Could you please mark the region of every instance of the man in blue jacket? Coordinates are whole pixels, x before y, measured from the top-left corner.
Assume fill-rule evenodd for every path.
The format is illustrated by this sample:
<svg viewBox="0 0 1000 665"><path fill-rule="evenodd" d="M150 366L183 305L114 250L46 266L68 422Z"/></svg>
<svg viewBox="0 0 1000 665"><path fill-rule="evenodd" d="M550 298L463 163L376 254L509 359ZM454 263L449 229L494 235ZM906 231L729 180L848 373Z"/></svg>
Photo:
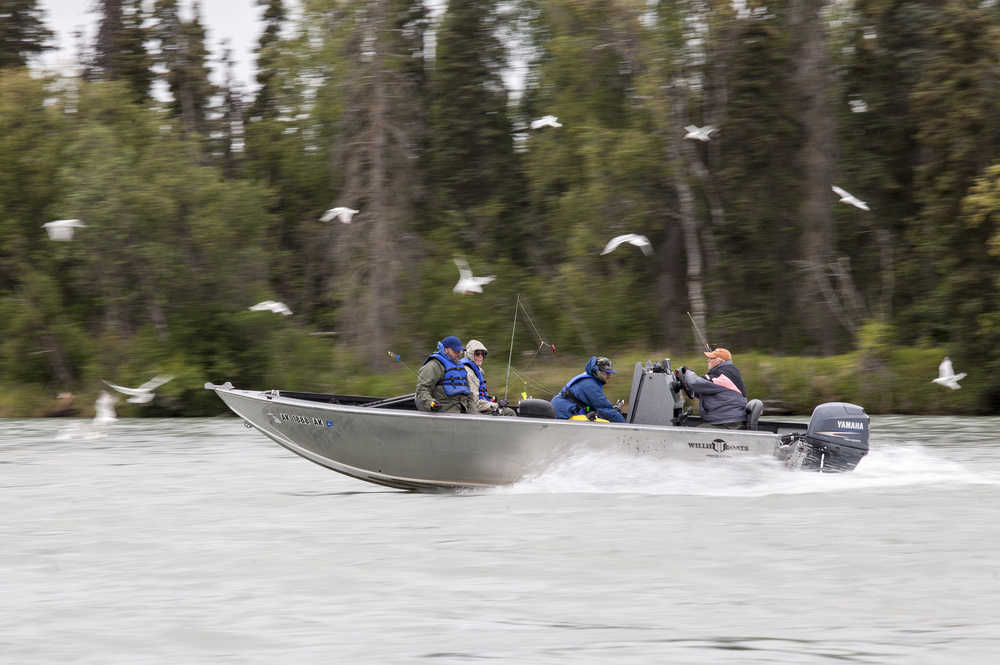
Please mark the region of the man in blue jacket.
<svg viewBox="0 0 1000 665"><path fill-rule="evenodd" d="M746 391L741 374L732 361L731 353L725 348L717 348L706 353L709 370L705 377L700 377L687 367L682 367L679 377L687 391L699 399L699 410L704 423L711 426L732 429L743 428L746 422Z"/></svg>
<svg viewBox="0 0 1000 665"><path fill-rule="evenodd" d="M571 379L551 402L556 412L556 418L567 419L575 415L584 414L593 411L597 416L612 422L625 422L625 418L605 396L603 387L616 372L612 367L611 361L605 357L591 357L586 365L584 372Z"/></svg>

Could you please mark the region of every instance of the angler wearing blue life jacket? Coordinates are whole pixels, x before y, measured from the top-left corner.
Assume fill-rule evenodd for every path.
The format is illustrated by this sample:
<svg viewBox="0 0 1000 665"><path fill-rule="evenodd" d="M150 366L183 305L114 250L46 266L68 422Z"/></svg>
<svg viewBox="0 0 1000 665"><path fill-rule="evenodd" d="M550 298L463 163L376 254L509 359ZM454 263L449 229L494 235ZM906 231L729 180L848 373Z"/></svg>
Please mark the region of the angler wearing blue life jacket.
<svg viewBox="0 0 1000 665"><path fill-rule="evenodd" d="M472 339L467 342L462 362L467 370L467 377L470 391L476 399L476 409L478 413L498 415L516 415L516 413L503 402L498 403L490 394L486 382L483 367L488 351L484 344L478 340Z"/></svg>
<svg viewBox="0 0 1000 665"><path fill-rule="evenodd" d="M465 366L461 363L463 348L461 340L454 336L448 336L438 342L437 350L428 357L419 371L415 394L416 407L422 411L454 413L476 413L475 400L470 390Z"/></svg>
<svg viewBox="0 0 1000 665"><path fill-rule="evenodd" d="M556 413L556 418L567 419L575 415L586 414L591 411L596 412L597 416L612 422L625 422L624 416L607 398L604 393L604 386L615 372L609 359L604 357L591 357L586 366L584 372L571 379L551 401Z"/></svg>

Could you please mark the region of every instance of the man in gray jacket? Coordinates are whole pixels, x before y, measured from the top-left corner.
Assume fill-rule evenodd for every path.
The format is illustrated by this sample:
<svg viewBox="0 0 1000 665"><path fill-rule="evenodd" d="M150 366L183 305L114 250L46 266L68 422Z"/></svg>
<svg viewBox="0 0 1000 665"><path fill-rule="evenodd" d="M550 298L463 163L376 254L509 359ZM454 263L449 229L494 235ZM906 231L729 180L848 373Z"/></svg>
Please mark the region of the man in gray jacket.
<svg viewBox="0 0 1000 665"><path fill-rule="evenodd" d="M732 360L731 352L723 348L717 348L706 353L709 371L704 377L697 376L692 370L682 366L679 378L687 391L699 399L699 409L704 423L711 426L732 429L740 429L744 427L747 419L746 409L747 401L742 377Z"/></svg>

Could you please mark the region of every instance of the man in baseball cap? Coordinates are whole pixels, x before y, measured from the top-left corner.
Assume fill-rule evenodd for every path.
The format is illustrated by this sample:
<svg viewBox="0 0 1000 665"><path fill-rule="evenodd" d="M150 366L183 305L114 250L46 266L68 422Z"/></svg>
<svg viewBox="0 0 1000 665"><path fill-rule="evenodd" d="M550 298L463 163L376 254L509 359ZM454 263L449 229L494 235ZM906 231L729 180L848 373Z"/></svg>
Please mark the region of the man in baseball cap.
<svg viewBox="0 0 1000 665"><path fill-rule="evenodd" d="M688 391L699 398L699 411L704 423L713 426L733 429L744 427L746 420L746 389L740 372L732 361L732 353L727 349L718 347L710 351L704 352L708 365L708 371L704 377L699 377L691 370L685 367L681 368L680 377Z"/></svg>
<svg viewBox="0 0 1000 665"><path fill-rule="evenodd" d="M428 356L419 371L415 393L415 402L418 409L422 411L453 413L476 413L475 400L469 387L465 366L461 363L464 348L460 339L455 336L446 336L438 342L436 351Z"/></svg>

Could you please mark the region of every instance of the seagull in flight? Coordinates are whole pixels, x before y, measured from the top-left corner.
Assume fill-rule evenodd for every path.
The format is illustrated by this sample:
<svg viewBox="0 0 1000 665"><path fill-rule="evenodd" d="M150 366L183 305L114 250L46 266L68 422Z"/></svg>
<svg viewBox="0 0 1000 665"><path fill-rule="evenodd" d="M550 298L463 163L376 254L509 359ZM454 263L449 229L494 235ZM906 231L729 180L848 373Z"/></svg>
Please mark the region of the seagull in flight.
<svg viewBox="0 0 1000 665"><path fill-rule="evenodd" d="M155 396L154 390L160 386L172 380L172 376L158 375L136 388L130 388L117 385L102 379L104 383L113 389L123 394L131 396L127 401L131 403L142 404L147 404L152 401Z"/></svg>
<svg viewBox="0 0 1000 665"><path fill-rule="evenodd" d="M79 219L65 219L63 220L57 220L48 222L43 225L47 232L50 240L59 241L71 241L73 237L75 228L86 227Z"/></svg>
<svg viewBox="0 0 1000 665"><path fill-rule="evenodd" d="M339 217L341 222L347 224L351 223L353 216L359 212L359 210L341 206L328 209L320 219L320 221L325 222L331 221L335 218Z"/></svg>
<svg viewBox="0 0 1000 665"><path fill-rule="evenodd" d="M859 199L845 190L837 186L832 186L832 191L840 197L839 201L845 203L852 205L862 210L869 211L870 209L866 202Z"/></svg>
<svg viewBox="0 0 1000 665"><path fill-rule="evenodd" d="M684 139L699 140L703 142L708 142L711 138L711 133L718 131L717 128L711 125L707 125L703 127L698 127L693 125L689 125L684 128L687 132Z"/></svg>
<svg viewBox="0 0 1000 665"><path fill-rule="evenodd" d="M557 116L550 115L546 115L531 122L531 129L539 129L545 127L557 128L562 127L562 124L557 121Z"/></svg>
<svg viewBox="0 0 1000 665"><path fill-rule="evenodd" d="M98 426L108 425L117 420L114 405L118 400L105 390L102 390L99 395L95 403L95 416L92 422L93 425Z"/></svg>
<svg viewBox="0 0 1000 665"><path fill-rule="evenodd" d="M612 238L606 245L601 255L609 254L613 251L620 245L624 243L628 243L640 248L645 255L653 254L651 244L646 236L638 234L624 234Z"/></svg>
<svg viewBox="0 0 1000 665"><path fill-rule="evenodd" d="M474 277L468 264L464 258L456 257L453 260L459 270L459 279L453 288L453 292L461 294L482 293L482 286L491 282L495 279L494 275L483 277Z"/></svg>
<svg viewBox="0 0 1000 665"><path fill-rule="evenodd" d="M939 374L938 378L932 380L932 382L945 386L953 390L957 390L961 387L958 382L967 376L966 372L955 374L950 358L946 356L940 364L938 370Z"/></svg>
<svg viewBox="0 0 1000 665"><path fill-rule="evenodd" d="M269 300L265 300L247 308L252 311L270 311L276 314L281 314L287 316L292 314L292 312L288 306L281 302Z"/></svg>

